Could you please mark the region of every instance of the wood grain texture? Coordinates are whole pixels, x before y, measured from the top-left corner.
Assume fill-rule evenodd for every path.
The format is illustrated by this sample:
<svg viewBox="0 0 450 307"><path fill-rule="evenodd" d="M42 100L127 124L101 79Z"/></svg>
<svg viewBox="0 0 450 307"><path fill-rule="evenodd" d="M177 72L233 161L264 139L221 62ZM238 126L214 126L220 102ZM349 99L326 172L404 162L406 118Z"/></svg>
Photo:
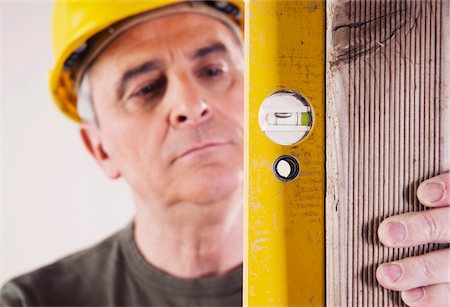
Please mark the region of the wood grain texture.
<svg viewBox="0 0 450 307"><path fill-rule="evenodd" d="M419 183L425 179L450 170L450 105L449 101L450 65L450 0L438 1L337 0L327 3L327 49L327 196L326 200L327 262L327 305L332 306L403 306L399 293L388 291L378 285L375 275L376 268L381 263L428 252L443 247L436 244L429 244L410 248L398 249L386 248L379 243L376 233L379 224L385 217L404 212L426 210L416 199L415 194Z"/></svg>

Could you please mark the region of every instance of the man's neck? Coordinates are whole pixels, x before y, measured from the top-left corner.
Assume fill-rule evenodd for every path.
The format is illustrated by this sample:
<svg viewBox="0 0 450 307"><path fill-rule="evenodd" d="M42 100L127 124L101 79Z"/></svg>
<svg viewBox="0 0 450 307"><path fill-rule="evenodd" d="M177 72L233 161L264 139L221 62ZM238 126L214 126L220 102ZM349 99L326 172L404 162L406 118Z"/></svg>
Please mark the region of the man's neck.
<svg viewBox="0 0 450 307"><path fill-rule="evenodd" d="M211 275L220 275L240 265L243 259L243 202L242 197L240 193L218 203L207 205L201 205L190 203L179 203L168 206L158 206L137 202L137 212L135 220L134 236L138 247L146 260L154 266L174 276L185 278L193 278Z"/></svg>

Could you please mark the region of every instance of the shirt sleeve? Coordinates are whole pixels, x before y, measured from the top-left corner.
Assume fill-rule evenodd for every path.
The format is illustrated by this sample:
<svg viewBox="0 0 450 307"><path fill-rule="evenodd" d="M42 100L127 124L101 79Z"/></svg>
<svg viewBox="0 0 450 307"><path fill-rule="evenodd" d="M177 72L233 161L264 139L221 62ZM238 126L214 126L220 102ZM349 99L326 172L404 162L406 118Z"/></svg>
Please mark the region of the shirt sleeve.
<svg viewBox="0 0 450 307"><path fill-rule="evenodd" d="M23 307L27 306L24 293L21 291L19 287L12 282L9 282L4 285L0 291L0 307Z"/></svg>

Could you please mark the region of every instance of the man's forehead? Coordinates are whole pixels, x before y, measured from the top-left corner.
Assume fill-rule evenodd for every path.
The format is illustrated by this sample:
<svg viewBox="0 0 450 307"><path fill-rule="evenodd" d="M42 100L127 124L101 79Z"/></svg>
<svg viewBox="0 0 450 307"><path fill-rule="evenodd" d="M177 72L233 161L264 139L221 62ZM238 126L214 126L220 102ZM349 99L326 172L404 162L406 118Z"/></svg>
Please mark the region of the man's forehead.
<svg viewBox="0 0 450 307"><path fill-rule="evenodd" d="M122 50L129 52L140 46L144 46L150 52L154 50L159 53L164 48L171 47L176 48L187 55L193 56L198 49L207 47L214 41L220 42L224 45L228 44L233 40L239 40L231 29L230 29L220 21L206 15L192 14L180 14L162 17L144 22L129 29L118 37L105 51L114 52L119 52Z"/></svg>

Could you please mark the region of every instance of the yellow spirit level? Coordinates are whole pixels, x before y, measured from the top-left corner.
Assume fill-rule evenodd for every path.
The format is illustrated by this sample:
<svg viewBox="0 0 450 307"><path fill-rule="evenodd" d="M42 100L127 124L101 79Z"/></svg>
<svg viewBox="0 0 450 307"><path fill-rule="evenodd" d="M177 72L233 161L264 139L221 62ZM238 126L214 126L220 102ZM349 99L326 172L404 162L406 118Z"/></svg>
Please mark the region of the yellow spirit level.
<svg viewBox="0 0 450 307"><path fill-rule="evenodd" d="M247 121L246 142L246 191L252 191L247 194L245 250L247 262L244 278L244 306L323 306L325 297L324 286L325 275L324 210L325 176L325 108L325 3L321 1L248 1L246 9L246 48L248 63L246 79L247 102L246 117Z"/></svg>

